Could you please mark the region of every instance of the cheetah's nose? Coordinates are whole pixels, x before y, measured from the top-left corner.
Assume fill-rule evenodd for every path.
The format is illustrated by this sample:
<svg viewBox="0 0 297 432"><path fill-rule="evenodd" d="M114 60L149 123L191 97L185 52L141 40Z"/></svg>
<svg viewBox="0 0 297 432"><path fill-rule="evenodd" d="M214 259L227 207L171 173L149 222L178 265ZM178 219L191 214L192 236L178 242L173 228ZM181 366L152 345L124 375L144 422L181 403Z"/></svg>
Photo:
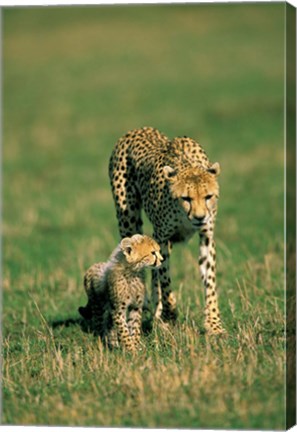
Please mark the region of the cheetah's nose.
<svg viewBox="0 0 297 432"><path fill-rule="evenodd" d="M203 222L205 218L205 216L199 217L194 216L193 218L193 222L195 223L199 223L199 224L203 223Z"/></svg>

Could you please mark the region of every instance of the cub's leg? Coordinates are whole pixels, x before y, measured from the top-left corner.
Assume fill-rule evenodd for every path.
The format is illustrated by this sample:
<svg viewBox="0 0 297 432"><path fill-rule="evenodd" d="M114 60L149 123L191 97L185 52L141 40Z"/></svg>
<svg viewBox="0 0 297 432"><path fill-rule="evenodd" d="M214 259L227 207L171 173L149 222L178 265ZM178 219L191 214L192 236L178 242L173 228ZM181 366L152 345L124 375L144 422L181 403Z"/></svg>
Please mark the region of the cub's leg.
<svg viewBox="0 0 297 432"><path fill-rule="evenodd" d="M121 280L109 281L108 287L109 295L109 302L111 321L110 320L111 326L108 335L108 341L110 346L112 346L116 335L121 346L125 349L129 351L134 351L135 347L132 339L130 333L127 321L127 317L128 307L131 303L131 299L129 295L129 286L127 282L122 278Z"/></svg>
<svg viewBox="0 0 297 432"><path fill-rule="evenodd" d="M140 342L141 327L142 315L142 310L141 306L137 307L136 307L129 309L128 314L128 327L133 343L136 348L139 346Z"/></svg>
<svg viewBox="0 0 297 432"><path fill-rule="evenodd" d="M89 268L85 274L84 279L84 285L85 291L88 297L88 304L84 307L80 307L78 310L82 317L92 321L92 327L96 333L101 334L103 327L103 316L106 306L106 285L104 277L104 273L106 265L106 263L95 263Z"/></svg>
<svg viewBox="0 0 297 432"><path fill-rule="evenodd" d="M112 349L119 348L119 344L118 335L117 329L113 322L111 305L109 303L108 308L108 310L104 312L103 328L103 332L102 339L106 342L110 349Z"/></svg>
<svg viewBox="0 0 297 432"><path fill-rule="evenodd" d="M164 260L161 265L158 269L154 269L152 273L152 295L153 303L155 311L155 318L160 318L165 321L170 321L175 322L177 318L178 313L176 304L176 300L175 296L170 287L171 279L170 281L169 263L170 245L168 241L164 242L156 239L160 246L161 250L161 255L163 256Z"/></svg>
<svg viewBox="0 0 297 432"><path fill-rule="evenodd" d="M124 310L121 308L117 308L112 310L112 320L116 330L118 339L121 345L125 350L130 351L135 351L136 347L133 339L131 336L128 325L126 319L126 309ZM109 337L114 336L114 333L110 333Z"/></svg>
<svg viewBox="0 0 297 432"><path fill-rule="evenodd" d="M222 326L219 309L216 285L216 256L215 243L213 237L213 230L206 230L200 233L200 250L199 263L201 275L205 288L205 296L206 300L205 304L205 329L210 334L219 334L225 332Z"/></svg>
<svg viewBox="0 0 297 432"><path fill-rule="evenodd" d="M103 295L96 295L93 302L92 307L92 315L91 320L92 324L92 328L95 333L96 334L102 338L104 334L105 330L105 317L107 304L107 300L106 295L102 294Z"/></svg>

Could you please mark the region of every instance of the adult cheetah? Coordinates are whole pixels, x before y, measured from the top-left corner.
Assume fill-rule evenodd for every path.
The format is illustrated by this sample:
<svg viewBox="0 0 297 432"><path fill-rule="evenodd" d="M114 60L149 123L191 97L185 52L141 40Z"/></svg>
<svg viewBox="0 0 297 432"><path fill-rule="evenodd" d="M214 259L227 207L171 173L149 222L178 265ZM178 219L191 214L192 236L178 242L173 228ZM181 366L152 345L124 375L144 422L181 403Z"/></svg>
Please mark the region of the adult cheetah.
<svg viewBox="0 0 297 432"><path fill-rule="evenodd" d="M147 127L130 131L117 142L110 158L109 173L119 226L120 235L123 237L142 232L141 210L143 207L153 227L153 236L159 244L164 261L159 269L154 269L152 273L152 298L155 310L155 317L167 321L175 321L177 316L176 298L170 288L169 257L172 244L187 240L198 231L200 239L200 249L199 264L206 297L204 328L211 334L218 334L224 332L220 318L216 286L216 256L214 236L214 229L219 191L217 178L221 170L218 163L211 164L202 147L192 139L187 137L179 137L172 140L156 129Z"/></svg>

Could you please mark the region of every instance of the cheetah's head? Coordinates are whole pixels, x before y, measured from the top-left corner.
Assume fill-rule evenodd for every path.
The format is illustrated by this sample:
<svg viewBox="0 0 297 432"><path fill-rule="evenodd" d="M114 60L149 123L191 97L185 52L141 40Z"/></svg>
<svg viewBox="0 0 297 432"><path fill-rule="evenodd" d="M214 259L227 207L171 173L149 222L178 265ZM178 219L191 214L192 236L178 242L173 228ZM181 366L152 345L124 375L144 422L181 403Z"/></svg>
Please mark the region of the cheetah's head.
<svg viewBox="0 0 297 432"><path fill-rule="evenodd" d="M208 222L216 211L219 194L219 188L217 178L220 172L220 165L216 162L208 168L200 167L187 167L179 171L168 166L163 167L165 179L168 181L170 190L173 198L177 200L184 213L192 224L194 228L199 228Z"/></svg>
<svg viewBox="0 0 297 432"><path fill-rule="evenodd" d="M131 237L127 237L123 239L120 244L121 249L123 253L128 264L132 266L134 270L139 270L145 267L159 267L163 260L163 258L160 252L160 246L155 240L150 237L145 235L136 234Z"/></svg>

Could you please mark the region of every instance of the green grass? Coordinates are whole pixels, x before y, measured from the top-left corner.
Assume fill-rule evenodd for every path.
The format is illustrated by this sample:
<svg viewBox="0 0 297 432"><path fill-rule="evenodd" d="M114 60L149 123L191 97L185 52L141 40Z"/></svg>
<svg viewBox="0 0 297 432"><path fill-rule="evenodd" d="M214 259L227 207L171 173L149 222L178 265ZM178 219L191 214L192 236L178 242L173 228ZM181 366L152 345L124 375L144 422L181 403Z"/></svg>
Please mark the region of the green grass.
<svg viewBox="0 0 297 432"><path fill-rule="evenodd" d="M284 4L224 5L6 9L3 14L4 98L3 119L4 135L3 158L3 424L26 424L166 427L283 429L285 425L284 375L283 192L283 78ZM212 161L221 163L221 194L216 232L221 315L229 336L225 338L209 338L199 332L203 327L203 290L197 266L198 242L196 238L174 250L171 263L173 287L178 299L180 311L178 325L169 329L157 328L142 338L143 349L135 359L121 352L109 352L78 322L77 307L85 303L82 281L84 270L95 261L106 259L119 241L116 219L107 174L108 159L115 140L129 129L146 125L156 126L169 136L188 135L200 141ZM146 232L151 234L151 227L146 223Z"/></svg>

